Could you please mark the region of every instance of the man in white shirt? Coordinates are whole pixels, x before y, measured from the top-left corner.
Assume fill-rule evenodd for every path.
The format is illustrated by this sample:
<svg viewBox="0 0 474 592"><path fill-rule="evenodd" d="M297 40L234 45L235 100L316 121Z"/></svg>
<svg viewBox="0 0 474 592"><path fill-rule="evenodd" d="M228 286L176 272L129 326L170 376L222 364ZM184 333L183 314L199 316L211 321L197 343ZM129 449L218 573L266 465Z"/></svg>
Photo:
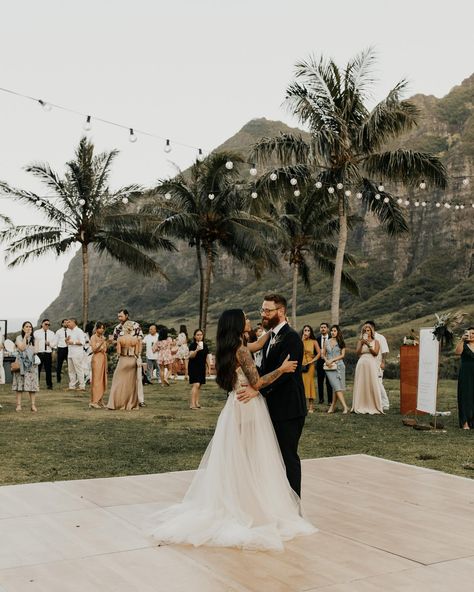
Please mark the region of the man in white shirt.
<svg viewBox="0 0 474 592"><path fill-rule="evenodd" d="M149 333L143 338L143 343L146 347L147 374L147 378L151 384L153 377L153 370L156 370L157 379L159 379L159 375L158 352L156 346L158 339L157 325L153 324L149 328Z"/></svg>
<svg viewBox="0 0 474 592"><path fill-rule="evenodd" d="M318 398L318 404L324 404L324 387L326 383L327 398L327 402L329 406L332 404L333 392L331 385L324 369L324 360L321 356L316 362L316 366ZM322 353L325 346L330 337L329 332L329 323L325 322L320 322L320 332L316 339Z"/></svg>
<svg viewBox="0 0 474 592"><path fill-rule="evenodd" d="M70 318L67 322L70 333L66 341L68 348L68 356L69 390L76 390L85 391L84 353L85 338L85 334L77 325L77 320L74 318Z"/></svg>
<svg viewBox="0 0 474 592"><path fill-rule="evenodd" d="M68 346L66 341L71 331L67 328L68 319L63 319L61 322L61 326L56 332L57 361L56 367L57 383L61 383L62 368L65 361L67 365L68 351Z"/></svg>
<svg viewBox="0 0 474 592"><path fill-rule="evenodd" d="M379 352L377 356L378 372L379 383L382 405L384 411L389 410L389 400L385 388L383 384L383 377L386 360L389 352L388 344L386 338L381 334L376 331L376 326L374 321L370 320L364 324L368 324L372 326L374 330L374 338L380 343Z"/></svg>
<svg viewBox="0 0 474 592"><path fill-rule="evenodd" d="M38 368L38 378L40 379L42 369L44 368L46 376L46 382L48 390L52 390L52 352L56 345L56 337L54 332L50 328L50 323L49 319L44 319L41 323L41 328L34 331L35 346L37 350L37 354L41 361Z"/></svg>

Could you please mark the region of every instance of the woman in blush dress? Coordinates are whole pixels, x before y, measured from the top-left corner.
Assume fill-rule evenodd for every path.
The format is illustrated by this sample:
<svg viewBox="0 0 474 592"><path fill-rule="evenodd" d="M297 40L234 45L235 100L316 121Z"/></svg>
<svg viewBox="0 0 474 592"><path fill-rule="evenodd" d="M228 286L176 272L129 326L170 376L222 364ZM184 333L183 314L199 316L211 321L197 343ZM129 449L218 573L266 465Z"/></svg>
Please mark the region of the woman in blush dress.
<svg viewBox="0 0 474 592"><path fill-rule="evenodd" d="M265 400L260 394L244 403L237 399L236 392L240 387L250 384L255 390L270 384L286 373L295 371L297 363L287 358L276 370L260 378L249 350L243 345L244 337L245 317L242 309L224 311L218 322L216 358L217 384L228 393L226 403L218 419L215 432L182 503L164 509L151 517L145 528L162 543L203 545L260 550L283 550L284 542L297 536L315 533L315 528L303 518L300 500L289 484L284 464ZM265 337L258 347L263 347Z"/></svg>
<svg viewBox="0 0 474 592"><path fill-rule="evenodd" d="M113 377L107 408L113 410L131 410L139 408L138 391L138 381L141 377L142 368L140 356L141 346L141 341L134 334L134 325L132 321L126 321L123 325L123 335L120 335L117 341L117 352L119 360L116 368Z"/></svg>
<svg viewBox="0 0 474 592"><path fill-rule="evenodd" d="M90 408L104 408L105 406L103 399L107 386L107 343L104 336L105 328L105 324L101 322L97 322L93 333L90 339L90 346L92 350L91 371L91 397L89 405Z"/></svg>
<svg viewBox="0 0 474 592"><path fill-rule="evenodd" d="M172 345L172 338L169 336L167 328L160 328L158 336L158 340L156 344L156 350L158 353L158 361L160 369L160 374L162 385L171 386L167 377L171 377L172 373L173 356L171 351Z"/></svg>
<svg viewBox="0 0 474 592"><path fill-rule="evenodd" d="M189 379L188 378L188 371L189 355L188 338L187 329L185 325L181 325L176 341L177 348L176 359L184 365L185 375L185 380Z"/></svg>
<svg viewBox="0 0 474 592"><path fill-rule="evenodd" d="M375 338L374 331L370 324L364 324L361 336L357 344L356 352L359 357L355 372L353 391L352 412L359 414L383 414L381 395L378 377L378 369L377 356L379 352L380 344Z"/></svg>

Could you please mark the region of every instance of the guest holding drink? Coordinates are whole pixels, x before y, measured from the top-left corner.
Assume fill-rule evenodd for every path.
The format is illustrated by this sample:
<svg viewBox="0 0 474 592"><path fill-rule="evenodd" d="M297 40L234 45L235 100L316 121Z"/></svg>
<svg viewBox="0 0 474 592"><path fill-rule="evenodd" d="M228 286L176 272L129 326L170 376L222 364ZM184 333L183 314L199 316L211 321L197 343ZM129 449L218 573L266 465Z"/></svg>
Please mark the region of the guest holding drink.
<svg viewBox="0 0 474 592"><path fill-rule="evenodd" d="M366 323L363 327L361 336L357 344L356 352L359 357L355 372L353 392L353 399L351 411L360 414L383 414L382 402L378 377L378 366L377 357L379 352L380 346L379 342L375 339L375 334L374 330L370 324Z"/></svg>
<svg viewBox="0 0 474 592"><path fill-rule="evenodd" d="M33 327L30 321L25 321L22 326L21 334L17 336L15 343L17 352L16 357L16 362L19 363L19 370L13 373L12 391L16 391L16 412L22 411L22 392L28 392L29 394L32 413L37 411L35 403L36 394L39 390L39 380L38 367L36 363L35 357L37 349L33 332Z"/></svg>
<svg viewBox="0 0 474 592"><path fill-rule="evenodd" d="M201 385L206 384L206 375L207 359L209 352L207 345L204 342L204 332L200 329L196 329L193 336L193 340L189 347L189 362L188 366L189 378L189 382L191 386L191 396L190 409L200 409L201 407L199 402Z"/></svg>
<svg viewBox="0 0 474 592"><path fill-rule="evenodd" d="M344 359L346 351L345 343L339 325L332 325L330 329L330 337L325 343L322 355L325 367L325 371L331 386L334 394L332 402L328 410L330 414L335 412L337 405L339 400L343 408L343 414L347 414L349 410L345 400L344 393L346 388L345 381L345 368Z"/></svg>
<svg viewBox="0 0 474 592"><path fill-rule="evenodd" d="M305 325L302 330L301 335L304 349L302 365L303 363L302 373L305 395L308 401L308 413L314 413L314 402L316 397L315 378L315 368L314 363L321 357L321 351L318 344L313 330L311 326Z"/></svg>
<svg viewBox="0 0 474 592"><path fill-rule="evenodd" d="M91 396L89 408L104 408L105 406L103 399L104 394L107 387L107 343L104 335L105 329L105 324L101 322L97 322L93 333L90 339L90 346L92 350L91 371Z"/></svg>
<svg viewBox="0 0 474 592"><path fill-rule="evenodd" d="M458 391L457 395L458 401L459 423L460 427L465 430L474 429L474 327L469 327L460 340L455 349L455 353L460 356L461 361L458 379Z"/></svg>

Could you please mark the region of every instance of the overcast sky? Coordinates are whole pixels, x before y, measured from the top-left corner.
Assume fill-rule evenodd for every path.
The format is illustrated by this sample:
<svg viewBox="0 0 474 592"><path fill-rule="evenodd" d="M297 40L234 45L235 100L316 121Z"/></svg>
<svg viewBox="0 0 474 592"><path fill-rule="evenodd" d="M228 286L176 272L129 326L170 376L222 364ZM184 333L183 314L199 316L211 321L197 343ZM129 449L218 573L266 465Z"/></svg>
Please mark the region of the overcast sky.
<svg viewBox="0 0 474 592"><path fill-rule="evenodd" d="M401 0L389 3L378 0L339 0L331 4L317 0L108 0L41 0L18 0L4 4L2 12L0 86L71 108L209 150L226 140L252 118L264 117L292 122L281 106L296 61L312 53L330 55L342 64L366 46L374 45L379 53L378 80L374 100L380 99L402 76L410 79L410 94L421 93L442 96L474 71L472 33L473 3L467 0ZM41 188L21 167L33 161L47 161L61 173L83 132L81 118L55 109L46 114L38 104L0 92L0 180L45 194ZM192 162L196 151L176 148L167 156L160 141L142 137L132 145L125 131L96 122L90 134L99 150L118 148L121 152L114 167L113 186L136 182L146 185L173 173L172 161L185 168ZM15 271L5 269L2 252L0 266L0 318L36 319L42 310L57 296L70 257L39 259ZM16 223L38 222L34 213L0 198L0 213L10 215Z"/></svg>

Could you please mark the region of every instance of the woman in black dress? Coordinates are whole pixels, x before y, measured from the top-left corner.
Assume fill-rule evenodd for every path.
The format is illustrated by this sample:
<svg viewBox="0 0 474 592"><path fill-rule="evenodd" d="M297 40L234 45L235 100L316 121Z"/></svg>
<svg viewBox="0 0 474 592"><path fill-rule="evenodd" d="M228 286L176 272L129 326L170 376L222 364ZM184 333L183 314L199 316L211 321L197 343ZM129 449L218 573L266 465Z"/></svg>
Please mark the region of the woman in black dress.
<svg viewBox="0 0 474 592"><path fill-rule="evenodd" d="M474 327L470 327L460 340L456 347L455 353L461 356L461 362L458 380L458 401L459 421L460 427L466 430L474 429Z"/></svg>
<svg viewBox="0 0 474 592"><path fill-rule="evenodd" d="M207 345L204 342L204 332L200 329L196 329L193 336L193 340L189 347L189 362L188 366L189 382L191 386L191 398L190 409L200 409L201 407L199 403L200 391L201 385L206 383L206 378L207 360L209 352Z"/></svg>

